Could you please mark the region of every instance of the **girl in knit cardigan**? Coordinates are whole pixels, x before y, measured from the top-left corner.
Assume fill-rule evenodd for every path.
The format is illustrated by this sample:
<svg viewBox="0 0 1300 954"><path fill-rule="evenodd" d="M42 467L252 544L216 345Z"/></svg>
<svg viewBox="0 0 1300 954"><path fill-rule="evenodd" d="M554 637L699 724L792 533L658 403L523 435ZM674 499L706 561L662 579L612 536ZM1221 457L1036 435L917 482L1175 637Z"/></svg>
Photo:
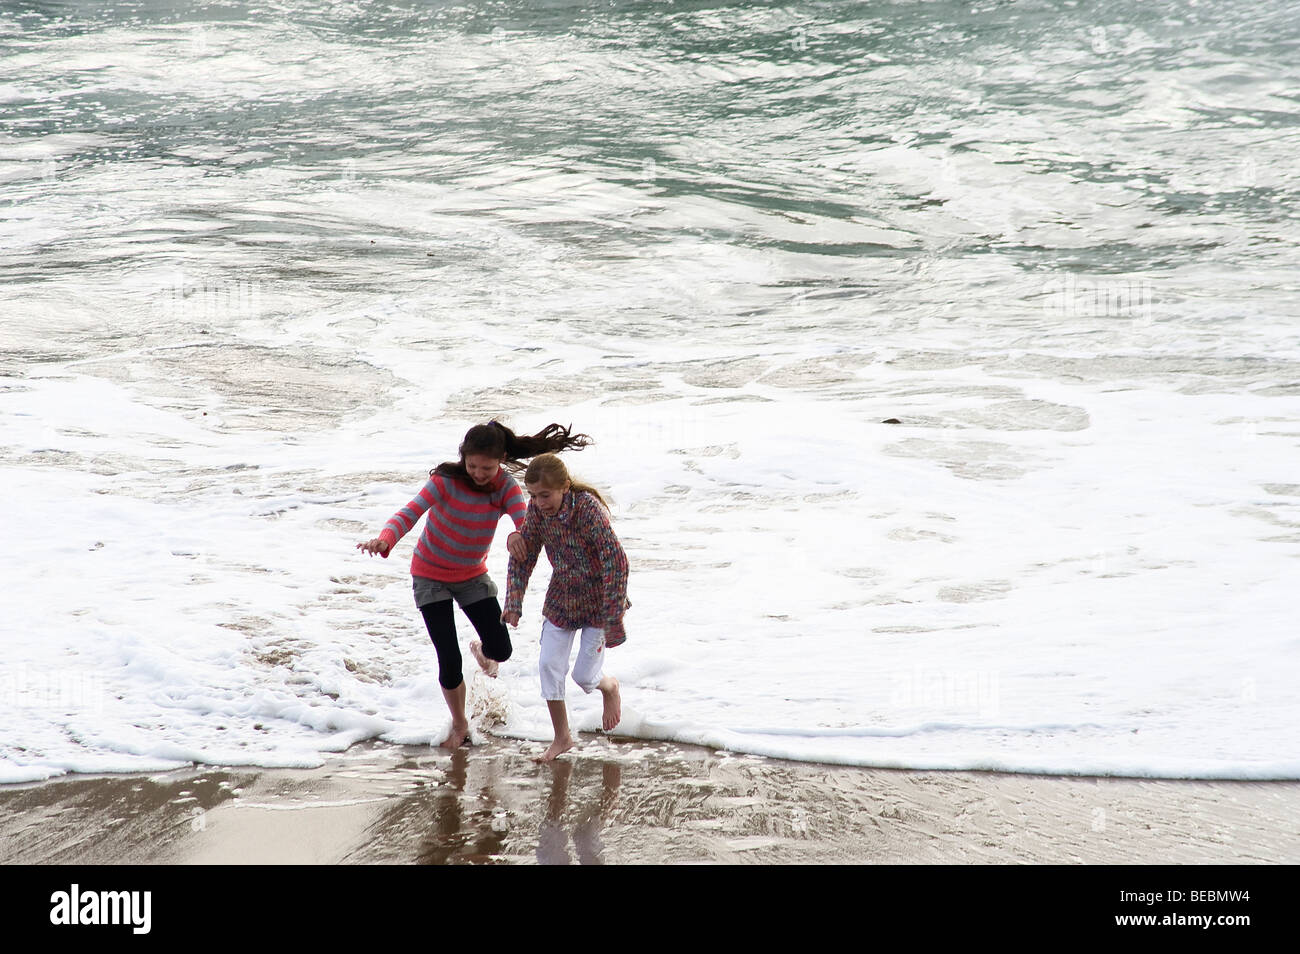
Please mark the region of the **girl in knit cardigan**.
<svg viewBox="0 0 1300 954"><path fill-rule="evenodd" d="M552 453L533 458L523 477L531 500L522 526L523 556L511 550L503 622L518 626L523 596L539 554L544 546L553 572L544 602L539 666L542 691L554 729L554 741L538 761L550 761L574 747L564 699L564 687L574 635L581 631L580 647L571 677L587 694L598 689L603 695L603 727L607 732L617 726L622 716L618 679L603 673L604 649L624 643L623 615L627 607L628 562L622 546L612 530L604 500L596 489L571 479L563 462Z"/></svg>
<svg viewBox="0 0 1300 954"><path fill-rule="evenodd" d="M415 600L438 656L440 685L452 719L450 731L440 746L455 749L467 740L466 693L452 604L454 598L481 637L469 644L470 651L486 674L495 678L499 663L509 659L512 649L508 630L502 623L497 587L487 573L486 558L502 515L510 516L517 530L507 538L507 549L513 554L524 555L523 537L519 532L526 507L521 490L505 468L521 470L524 461L542 452L582 448L591 442L589 437L553 423L532 436L518 435L496 420L470 428L460 446L458 462L445 462L434 469L418 495L388 521L379 536L356 547L387 558L394 545L427 513L424 529L416 545L411 564Z"/></svg>

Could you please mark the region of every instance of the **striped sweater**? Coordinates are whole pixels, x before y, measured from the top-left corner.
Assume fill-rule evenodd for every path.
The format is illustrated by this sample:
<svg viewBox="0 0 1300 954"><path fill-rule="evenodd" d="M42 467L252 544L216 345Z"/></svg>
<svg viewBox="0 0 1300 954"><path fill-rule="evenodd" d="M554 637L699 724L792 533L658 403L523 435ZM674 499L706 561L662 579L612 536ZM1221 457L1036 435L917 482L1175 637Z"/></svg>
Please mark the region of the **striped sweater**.
<svg viewBox="0 0 1300 954"><path fill-rule="evenodd" d="M555 516L545 517L531 501L521 530L528 552L523 561L509 558L507 593L503 612L520 613L523 596L543 545L553 571L543 606L543 617L564 630L593 625L605 629L605 644L612 648L627 640L622 620L629 603L627 599L628 562L623 549L610 524L608 514L595 497L586 492L568 492Z"/></svg>
<svg viewBox="0 0 1300 954"><path fill-rule="evenodd" d="M429 479L416 497L389 520L379 536L389 545L383 556L387 557L395 545L418 521L422 514L428 513L424 530L416 545L411 564L411 574L444 582L462 582L486 572L486 559L502 514L510 516L516 528L520 530L527 507L518 483L501 468L491 482L489 492L476 492L458 480L436 474Z"/></svg>

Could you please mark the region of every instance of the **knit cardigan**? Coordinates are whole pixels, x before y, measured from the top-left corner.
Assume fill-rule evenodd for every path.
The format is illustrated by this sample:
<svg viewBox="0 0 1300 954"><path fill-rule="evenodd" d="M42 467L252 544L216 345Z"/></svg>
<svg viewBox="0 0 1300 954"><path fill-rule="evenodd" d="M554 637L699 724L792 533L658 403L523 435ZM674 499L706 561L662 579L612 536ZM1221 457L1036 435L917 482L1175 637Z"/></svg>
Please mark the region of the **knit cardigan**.
<svg viewBox="0 0 1300 954"><path fill-rule="evenodd" d="M631 605L627 598L628 562L624 550L613 531L606 510L594 496L584 491L566 493L559 511L552 517L543 516L534 501L529 503L521 531L528 552L523 561L510 557L504 613L521 613L522 600L541 550L545 550L553 571L542 609L544 617L556 626L565 629L593 626L605 629L605 646L614 647L627 640L623 625L624 611Z"/></svg>

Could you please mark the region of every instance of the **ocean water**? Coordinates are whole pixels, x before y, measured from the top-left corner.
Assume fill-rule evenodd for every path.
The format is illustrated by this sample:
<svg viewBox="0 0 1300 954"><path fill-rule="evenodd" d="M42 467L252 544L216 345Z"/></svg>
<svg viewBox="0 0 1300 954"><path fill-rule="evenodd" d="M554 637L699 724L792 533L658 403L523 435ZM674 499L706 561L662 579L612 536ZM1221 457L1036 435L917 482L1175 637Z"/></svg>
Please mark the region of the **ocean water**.
<svg viewBox="0 0 1300 954"><path fill-rule="evenodd" d="M306 766L363 739L436 743L447 727L434 656L410 597L410 536L387 561L357 553L473 425L496 415L523 430L569 421L599 441L569 464L608 493L632 567L627 641L606 662L623 683L624 733L794 759L877 766L1197 778L1299 778L1300 312L1297 296L1300 15L1284 0L1069 2L508 2L0 2L0 577L0 782L67 773L164 769L187 763ZM469 678L478 733L548 739L535 669L545 566L539 566L501 679ZM574 727L596 729L600 702L572 690ZM504 582L504 525L488 566Z"/></svg>

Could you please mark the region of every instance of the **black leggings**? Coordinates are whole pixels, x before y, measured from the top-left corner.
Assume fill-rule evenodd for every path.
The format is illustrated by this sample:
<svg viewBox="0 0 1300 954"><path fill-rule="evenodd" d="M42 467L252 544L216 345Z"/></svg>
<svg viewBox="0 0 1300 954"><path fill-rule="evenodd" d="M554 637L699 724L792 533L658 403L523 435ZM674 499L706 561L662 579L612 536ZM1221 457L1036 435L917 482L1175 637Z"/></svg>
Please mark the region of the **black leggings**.
<svg viewBox="0 0 1300 954"><path fill-rule="evenodd" d="M462 659L457 637L452 600L448 599L419 606L437 654L439 663L439 681L444 689L455 690L463 682ZM508 660L513 652L506 624L501 622L501 608L496 597L489 597L462 608L480 637L484 654L490 659L500 662Z"/></svg>

